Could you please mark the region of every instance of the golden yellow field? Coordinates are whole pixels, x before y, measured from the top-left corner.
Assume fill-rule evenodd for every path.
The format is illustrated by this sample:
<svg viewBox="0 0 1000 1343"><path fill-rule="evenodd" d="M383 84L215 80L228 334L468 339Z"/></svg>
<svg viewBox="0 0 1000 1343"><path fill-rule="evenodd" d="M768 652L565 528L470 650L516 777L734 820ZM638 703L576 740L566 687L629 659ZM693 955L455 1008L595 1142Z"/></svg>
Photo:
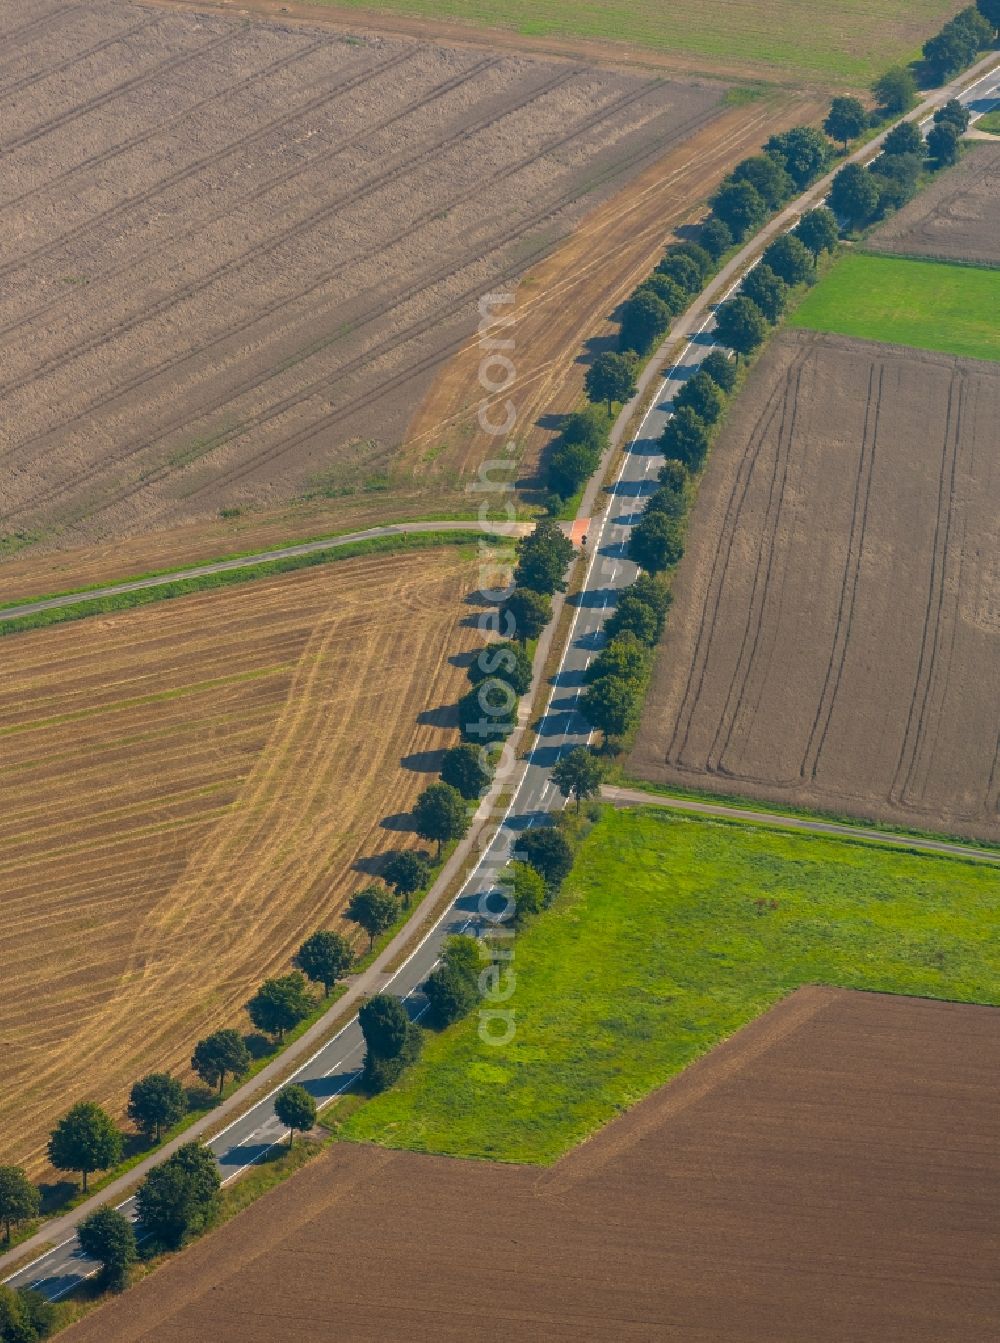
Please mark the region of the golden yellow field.
<svg viewBox="0 0 1000 1343"><path fill-rule="evenodd" d="M304 935L332 921L348 895L369 879L352 865L384 849L415 843L413 836L379 826L384 817L405 812L431 778L400 761L450 744L455 734L433 711L456 702L465 674L449 660L475 640L460 602L475 577L466 555L449 548L414 554L373 555L6 639L0 704L0 895L4 916L5 972L0 989L0 1160L40 1164L50 1123L76 1099L96 1099L120 1113L132 1080L155 1067L184 1068L196 1040L219 1025L247 1025L241 1007L258 981L284 967Z"/></svg>

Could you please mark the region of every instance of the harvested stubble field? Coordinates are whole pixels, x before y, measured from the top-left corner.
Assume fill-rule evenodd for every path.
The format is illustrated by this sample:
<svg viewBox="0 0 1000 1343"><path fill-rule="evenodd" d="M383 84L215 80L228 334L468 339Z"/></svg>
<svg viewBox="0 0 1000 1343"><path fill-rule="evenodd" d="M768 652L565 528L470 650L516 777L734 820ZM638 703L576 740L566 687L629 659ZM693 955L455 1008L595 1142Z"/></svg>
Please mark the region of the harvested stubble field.
<svg viewBox="0 0 1000 1343"><path fill-rule="evenodd" d="M411 806L436 752L456 736L439 710L455 701L465 674L448 659L469 646L475 631L462 625L462 595L472 586L469 560L463 550L349 559L318 569L7 640L0 698L0 897L4 912L4 975L0 993L0 1159L39 1163L47 1126L73 1100L89 1097L120 1107L130 1082L152 1067L184 1067L195 1039L221 1024L246 1024L240 1010L255 982L283 967L304 935L334 919L349 893L368 880L354 862L416 840L379 823Z"/></svg>
<svg viewBox="0 0 1000 1343"><path fill-rule="evenodd" d="M992 840L1000 839L1000 732L995 711L1000 694L1000 469L994 448L1000 413L1000 364L789 330L777 337L754 372L713 452L692 519L688 550L677 574L675 602L628 770L652 781L777 800Z"/></svg>
<svg viewBox="0 0 1000 1343"><path fill-rule="evenodd" d="M384 1343L619 1340L689 1343L868 1343L993 1343L999 1302L992 1250L1000 1164L996 1117L998 1049L997 1009L810 988L800 990L547 1171L361 1147L338 1147L216 1232L69 1331L66 1343L264 1343L294 1335L302 1343Z"/></svg>
<svg viewBox="0 0 1000 1343"><path fill-rule="evenodd" d="M94 0L75 6L47 4L30 21L10 2L0 10L7 191L0 212L0 340L8 447L0 480L0 532L21 541L102 537L210 516L222 506L260 504L314 486L334 492L390 475L408 419L439 364L472 337L480 294L516 278L572 228L590 203L709 122L719 111L722 88L477 49L448 49L414 41L346 37L326 28L269 24ZM425 483L452 489L463 462L440 455L420 464Z"/></svg>
<svg viewBox="0 0 1000 1343"><path fill-rule="evenodd" d="M977 143L968 147L959 165L939 174L935 181L878 228L869 238L869 246L878 251L932 258L941 258L983 264L1000 265L1000 228L996 225L1000 208L1000 144Z"/></svg>

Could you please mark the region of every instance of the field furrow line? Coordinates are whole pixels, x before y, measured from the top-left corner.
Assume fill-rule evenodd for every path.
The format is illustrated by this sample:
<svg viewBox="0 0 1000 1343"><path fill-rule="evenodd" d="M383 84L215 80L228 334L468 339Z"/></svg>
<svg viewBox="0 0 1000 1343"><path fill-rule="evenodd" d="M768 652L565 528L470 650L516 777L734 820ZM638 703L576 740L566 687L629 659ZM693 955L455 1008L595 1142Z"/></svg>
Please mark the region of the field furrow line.
<svg viewBox="0 0 1000 1343"><path fill-rule="evenodd" d="M352 74L292 110L285 110L260 127L178 169L139 193L125 198L59 236L48 241L0 266L0 276L7 275L20 268L45 258L90 233L103 231L118 217L145 204L229 157L243 153L254 144L302 117L312 113L352 91L369 79L388 72L411 58L414 53L408 50ZM271 74L335 44L329 39L320 38L244 82L256 84ZM113 268L92 277L91 281L113 275L119 283L130 272L142 266L149 258L157 256L162 248L153 246L134 258L123 268ZM0 336L9 336L61 304L61 297L49 301L18 320L0 328ZM286 170L267 182L267 191L304 172L318 160L309 160ZM171 246L175 246L197 233L205 225L196 225L185 229L171 238ZM161 133L164 127L158 126L137 139L138 144ZM248 202L265 193L262 189L248 197ZM122 151L116 146L106 157L114 157ZM223 211L212 216L213 221L223 217ZM74 166L72 172L79 172L83 164Z"/></svg>
<svg viewBox="0 0 1000 1343"><path fill-rule="evenodd" d="M219 281L237 273L252 261L307 234L318 223L334 215L339 210L373 193L439 153L444 148L466 139L473 131L464 126L445 139L423 149L413 159L384 172L361 187L345 193L311 212L286 232L263 239L247 251L215 268L205 276L173 291L139 313L53 357L35 369L0 388L0 393L8 395L106 345L177 306ZM419 103L390 119L386 125L451 92L498 62L494 59L485 59L469 70L445 82ZM116 388L103 404L117 398L177 363L202 355L202 350L190 351L165 361L155 370L138 375L126 388ZM354 144L370 138L382 126L362 133L341 145L336 153L343 153ZM536 90L506 111L505 116L534 100L541 93ZM563 83L571 76L563 74L550 81L551 86ZM95 413L93 406L77 419ZM234 332L231 328L223 336L231 338ZM36 438L21 445L21 452ZM258 312L251 321L260 320ZM58 430L47 430L45 436Z"/></svg>
<svg viewBox="0 0 1000 1343"><path fill-rule="evenodd" d="M827 737L840 686L856 608L868 521L871 491L885 378L885 364L877 360L870 368L863 430L855 482L851 521L832 645L821 692L800 768L800 779L816 780L820 760Z"/></svg>
<svg viewBox="0 0 1000 1343"><path fill-rule="evenodd" d="M0 40L5 44L19 41L26 34L39 27L43 27L52 21L64 15L82 11L86 6L82 3L59 6L40 15L19 27L0 34Z"/></svg>
<svg viewBox="0 0 1000 1343"><path fill-rule="evenodd" d="M186 400L184 416L157 432L155 437L127 444L115 454L104 457L102 461L82 471L71 479L54 485L31 500L32 508L42 508L103 472L111 465L118 466L126 460L154 446L168 433L176 432L192 420ZM463 270L482 256L481 247L471 247L456 260L449 263L368 311L353 325L352 332L359 329ZM13 450L16 455L45 439L63 431L73 423L84 420L135 390L140 385L194 358L201 359L209 345L181 356L179 360L169 360L151 370L145 370L124 387L115 388L108 396L63 425L27 440ZM377 255L407 235L410 230L405 230L391 243L377 245L361 256L339 264L300 294L278 301L263 312L258 312L242 326L229 329L211 343L218 344L232 339L235 334L252 326L290 302L296 301L338 274L356 265L367 256ZM529 218L508 230L492 245L492 252L505 247L528 229L532 228L573 201L578 193L575 187L532 214ZM298 361L293 357L276 370L272 369L262 374L251 376L236 388L228 387L224 396L208 407L199 408L198 415L206 415L220 410L235 397L254 390L273 378L279 376ZM317 389L332 385L328 374L302 391L293 394L263 414L270 419L311 396ZM151 484L174 468L165 466L151 471L137 484L126 489L105 502L119 502ZM440 322L443 316L439 313L422 323L419 331L403 331L377 349L379 353L403 343ZM615 174L625 171L659 151L645 149L613 165ZM217 436L212 447L220 446L257 425L253 420ZM339 332L324 341L312 343L303 356L307 358L342 338ZM521 259L516 267L511 267L509 273L516 273L550 246L546 241L527 259ZM521 171L552 151L548 148L521 162L514 171ZM445 315L458 310L475 290L469 289L462 294ZM347 372L363 365L376 354L370 351L368 355L354 360ZM506 110L502 116L518 110L539 95L537 91L514 108ZM478 186L465 193L465 199L471 198L482 186ZM118 335L120 331L103 336L97 344ZM431 219L441 211L436 209L425 213ZM146 321L148 312L129 324ZM179 293L174 297L179 302L190 295ZM609 116L622 110L620 105L605 115ZM9 513L0 517L5 520L14 515ZM457 135L468 135L468 129ZM421 224L428 222L426 217Z"/></svg>
<svg viewBox="0 0 1000 1343"><path fill-rule="evenodd" d="M743 777L727 769L724 764L726 752L730 749L734 732L740 720L751 675L756 662L766 615L773 598L777 535L783 509L800 403L803 362L799 361L792 377L788 378L777 435L776 453L769 488L767 509L757 552L753 586L739 654L724 708L707 759L708 770L730 777Z"/></svg>
<svg viewBox="0 0 1000 1343"><path fill-rule="evenodd" d="M29 132L13 138L2 146L2 153L9 154L102 107L111 101L135 90L175 68L235 41L239 34L237 30L226 32L213 39L197 50L179 52L149 69L138 74L102 94L95 95ZM7 270L0 268L0 274L6 274Z"/></svg>
<svg viewBox="0 0 1000 1343"><path fill-rule="evenodd" d="M962 369L956 369L949 389L948 418L939 479L938 504L934 535L930 581L915 683L908 714L902 749L889 796L891 801L910 806L909 794L928 727L928 707L940 652L944 620L950 547L954 516L964 402L967 392L967 381Z"/></svg>
<svg viewBox="0 0 1000 1343"><path fill-rule="evenodd" d="M72 66L117 44L137 36L157 24L157 18L150 18L140 24L104 39L95 45L77 52L70 57L52 66L9 84L4 84L0 90L0 98L4 98L73 67ZM0 208L4 208L11 203L6 200Z"/></svg>

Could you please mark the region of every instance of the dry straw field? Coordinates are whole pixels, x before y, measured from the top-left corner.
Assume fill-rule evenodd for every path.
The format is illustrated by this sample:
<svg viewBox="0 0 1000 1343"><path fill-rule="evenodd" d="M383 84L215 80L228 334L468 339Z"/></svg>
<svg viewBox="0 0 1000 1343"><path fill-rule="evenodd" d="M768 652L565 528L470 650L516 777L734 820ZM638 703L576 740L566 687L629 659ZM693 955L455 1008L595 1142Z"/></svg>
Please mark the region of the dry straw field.
<svg viewBox="0 0 1000 1343"><path fill-rule="evenodd" d="M677 594L630 767L640 777L868 816L1000 841L1000 529L1000 469L995 450L1000 411L1000 364L790 330L777 337L751 377L712 455L690 528L688 551L678 573Z"/></svg>
<svg viewBox="0 0 1000 1343"><path fill-rule="evenodd" d="M0 364L8 446L0 481L0 533L8 543L116 535L213 515L223 505L258 504L312 487L338 492L390 475L409 417L440 364L474 334L479 295L521 274L565 235L595 201L710 121L719 111L723 87L464 47L451 49L412 40L341 35L334 28L264 23L102 0L73 5L41 0L29 20L16 4L0 7L0 48L6 189L0 207ZM415 464L433 481L451 486L462 462L432 453Z"/></svg>
<svg viewBox="0 0 1000 1343"><path fill-rule="evenodd" d="M379 822L410 807L438 750L456 736L439 710L455 701L465 674L451 661L476 635L462 623L462 598L475 574L463 552L450 549L356 559L4 641L5 674L0 692L0 898L4 911L4 975L0 992L0 1159L38 1163L48 1125L73 1100L89 1097L120 1107L129 1083L151 1067L184 1065L194 1040L220 1024L245 1024L239 1008L257 980L281 968L304 935L334 918L349 893L367 880L352 864L415 838Z"/></svg>

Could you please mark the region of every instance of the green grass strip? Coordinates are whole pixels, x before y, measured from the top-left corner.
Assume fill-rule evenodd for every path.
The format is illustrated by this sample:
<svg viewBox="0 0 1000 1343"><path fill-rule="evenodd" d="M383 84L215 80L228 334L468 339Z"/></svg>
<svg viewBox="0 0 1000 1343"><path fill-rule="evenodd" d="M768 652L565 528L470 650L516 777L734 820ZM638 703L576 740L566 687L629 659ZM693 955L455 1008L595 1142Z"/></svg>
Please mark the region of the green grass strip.
<svg viewBox="0 0 1000 1343"><path fill-rule="evenodd" d="M1000 270L874 254L848 253L837 262L788 319L791 326L985 360L1000 360Z"/></svg>
<svg viewBox="0 0 1000 1343"><path fill-rule="evenodd" d="M98 598L81 597L79 602L0 621L0 637L92 616L128 610L160 601L235 584L247 582L348 559L382 553L389 554L446 546L475 544L482 539L482 533L460 530L434 533L414 533L372 538L299 555L244 566ZM25 598L24 605L47 598Z"/></svg>
<svg viewBox="0 0 1000 1343"><path fill-rule="evenodd" d="M515 1011L516 1033L508 1046L492 1047L479 1039L476 1014L427 1042L421 1062L395 1089L360 1109L343 1127L346 1138L459 1156L542 1163L552 1161L799 986L817 984L967 1002L1000 1004L1000 889L994 868L971 861L895 851L870 844L648 810L606 811L584 842L563 895L514 942L515 989L505 1006Z"/></svg>

